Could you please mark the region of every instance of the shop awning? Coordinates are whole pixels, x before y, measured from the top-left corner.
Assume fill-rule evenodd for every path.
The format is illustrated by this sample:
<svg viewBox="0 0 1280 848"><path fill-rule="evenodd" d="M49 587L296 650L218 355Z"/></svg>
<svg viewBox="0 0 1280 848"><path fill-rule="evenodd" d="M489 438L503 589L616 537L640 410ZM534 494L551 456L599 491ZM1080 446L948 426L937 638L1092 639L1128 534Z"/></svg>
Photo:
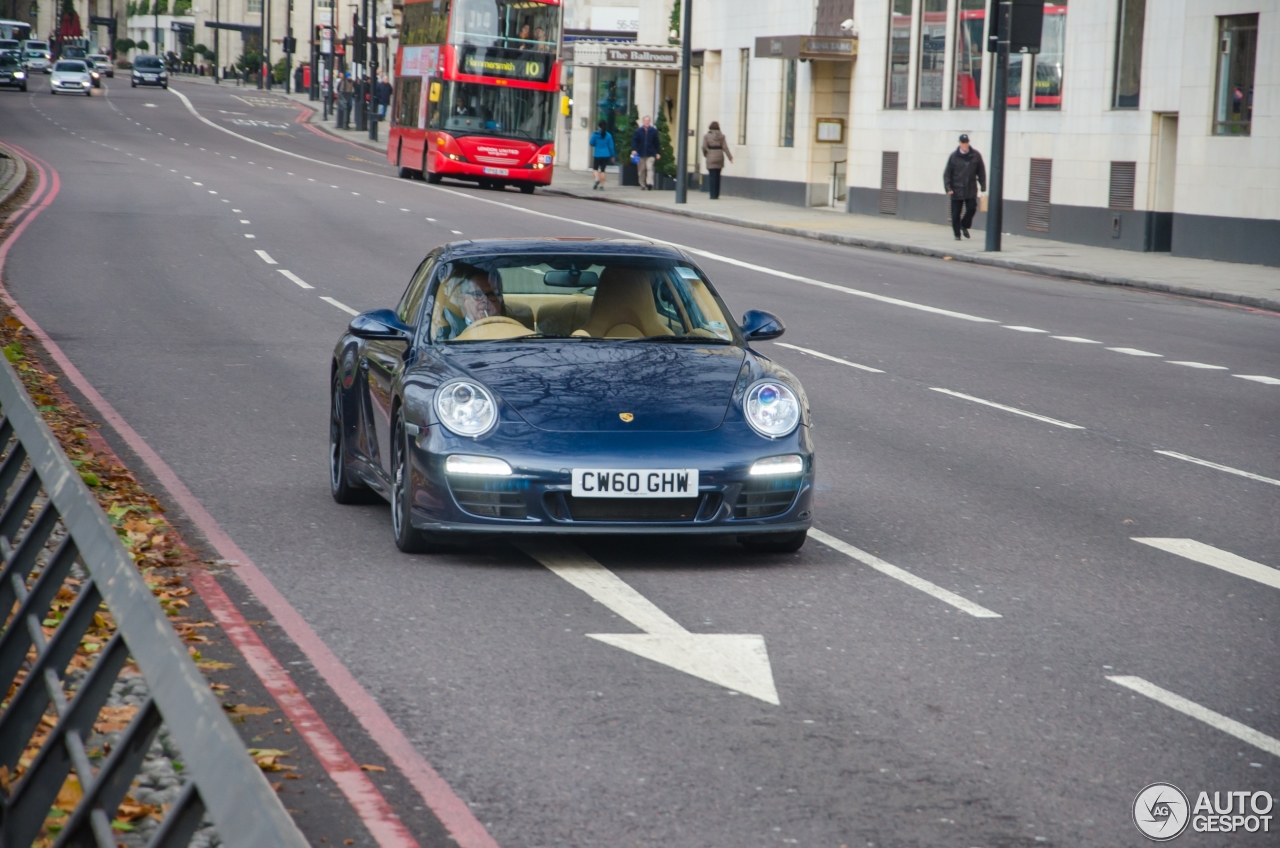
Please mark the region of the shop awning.
<svg viewBox="0 0 1280 848"><path fill-rule="evenodd" d="M850 60L856 58L858 51L858 39L854 37L836 37L792 35L788 36L757 37L755 45L755 58L766 58L818 60Z"/></svg>

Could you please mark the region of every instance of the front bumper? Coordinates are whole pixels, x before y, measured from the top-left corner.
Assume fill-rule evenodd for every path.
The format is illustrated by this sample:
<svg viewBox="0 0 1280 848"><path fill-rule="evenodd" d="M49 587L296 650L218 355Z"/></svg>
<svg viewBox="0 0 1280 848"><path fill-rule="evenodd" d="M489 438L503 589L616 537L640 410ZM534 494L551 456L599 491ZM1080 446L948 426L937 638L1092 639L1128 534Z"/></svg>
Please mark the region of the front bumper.
<svg viewBox="0 0 1280 848"><path fill-rule="evenodd" d="M51 82L51 88L60 91L83 93L87 89L92 87L92 83L87 83L76 81L58 81L56 80Z"/></svg>
<svg viewBox="0 0 1280 848"><path fill-rule="evenodd" d="M168 78L159 78L149 79L142 77L136 76L132 78L132 83L136 85L162 86L166 86L168 82Z"/></svg>
<svg viewBox="0 0 1280 848"><path fill-rule="evenodd" d="M764 440L743 424L701 433L642 434L592 433L558 434L533 430L516 438L469 440L452 435L437 425L425 428L413 442L411 454L414 492L411 513L412 526L426 531L476 533L649 534L737 535L796 532L811 527L814 480L814 454L808 428L802 427L785 440ZM697 498L574 498L571 493L571 468L699 468L699 488ZM446 474L445 461L452 454L497 456L511 464L514 474L504 477ZM806 459L803 473L792 476L751 477L748 472L756 459L798 453ZM665 438L672 443L655 450L654 443Z"/></svg>
<svg viewBox="0 0 1280 848"><path fill-rule="evenodd" d="M449 159L442 155L435 155L435 173L455 179L500 181L512 183L531 183L545 186L551 184L552 174L552 167L537 168L520 166L490 166Z"/></svg>

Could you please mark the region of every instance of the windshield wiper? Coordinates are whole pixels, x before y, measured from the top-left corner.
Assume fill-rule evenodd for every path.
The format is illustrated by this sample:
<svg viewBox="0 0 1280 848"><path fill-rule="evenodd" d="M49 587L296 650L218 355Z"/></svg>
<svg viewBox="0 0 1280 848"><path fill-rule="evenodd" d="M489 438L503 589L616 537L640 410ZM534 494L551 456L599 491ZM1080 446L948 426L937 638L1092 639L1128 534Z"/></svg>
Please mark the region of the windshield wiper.
<svg viewBox="0 0 1280 848"><path fill-rule="evenodd" d="M588 339L592 338L588 336L578 336L540 333L532 334L514 337L509 341L521 341L531 339L550 339L563 340L570 339L574 340L583 339Z"/></svg>
<svg viewBox="0 0 1280 848"><path fill-rule="evenodd" d="M713 338L693 336L645 336L622 340L628 342L656 342L680 344L725 345L731 344L731 341L717 337Z"/></svg>

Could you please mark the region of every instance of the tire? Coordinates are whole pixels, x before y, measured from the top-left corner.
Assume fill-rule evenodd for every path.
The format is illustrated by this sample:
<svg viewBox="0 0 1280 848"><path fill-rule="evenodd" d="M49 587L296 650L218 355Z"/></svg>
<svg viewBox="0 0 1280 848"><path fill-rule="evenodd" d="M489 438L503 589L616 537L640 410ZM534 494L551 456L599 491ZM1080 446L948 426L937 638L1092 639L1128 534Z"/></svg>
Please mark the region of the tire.
<svg viewBox="0 0 1280 848"><path fill-rule="evenodd" d="M168 84L165 84L161 86L163 90L168 90L169 87Z"/></svg>
<svg viewBox="0 0 1280 848"><path fill-rule="evenodd" d="M534 194L535 190L535 185L530 183L531 184L521 184L520 189L521 193L529 195Z"/></svg>
<svg viewBox="0 0 1280 848"><path fill-rule="evenodd" d="M135 82L131 82L131 88L132 88L136 89L137 85L137 83Z"/></svg>
<svg viewBox="0 0 1280 848"><path fill-rule="evenodd" d="M805 544L807 537L807 530L792 533L740 536L738 541L749 551L757 553L792 553L797 551Z"/></svg>
<svg viewBox="0 0 1280 848"><path fill-rule="evenodd" d="M412 487L406 454L407 440L405 432L402 413L397 413L392 436L392 496L391 505L393 537L397 547L401 552L413 554L433 552L441 548L439 540L432 535L412 527L410 519L412 496Z"/></svg>
<svg viewBox="0 0 1280 848"><path fill-rule="evenodd" d="M414 176L414 170L403 166L400 166L398 170L398 177L401 179L412 179Z"/></svg>
<svg viewBox="0 0 1280 848"><path fill-rule="evenodd" d="M91 97L91 90L86 90L85 92L85 96L87 97Z"/></svg>
<svg viewBox="0 0 1280 848"><path fill-rule="evenodd" d="M426 172L426 181L430 184L440 184L442 181L442 175L438 173Z"/></svg>
<svg viewBox="0 0 1280 848"><path fill-rule="evenodd" d="M331 404L329 474L331 486L331 494L336 503L347 505L379 503L383 499L375 492L366 486L351 483L351 475L346 466L346 430L341 399L340 377L335 376L331 394Z"/></svg>
<svg viewBox="0 0 1280 848"><path fill-rule="evenodd" d="M56 95L56 89L55 91L52 87L50 90L50 94L51 96Z"/></svg>

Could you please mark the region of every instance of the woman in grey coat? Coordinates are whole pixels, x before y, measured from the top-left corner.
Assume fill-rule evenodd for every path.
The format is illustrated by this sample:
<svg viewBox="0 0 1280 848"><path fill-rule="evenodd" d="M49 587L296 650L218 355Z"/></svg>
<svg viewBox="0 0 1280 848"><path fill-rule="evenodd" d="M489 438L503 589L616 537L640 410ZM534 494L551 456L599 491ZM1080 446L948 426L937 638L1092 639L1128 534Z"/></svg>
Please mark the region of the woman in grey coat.
<svg viewBox="0 0 1280 848"><path fill-rule="evenodd" d="M702 144L702 151L709 176L709 196L711 200L719 199L721 170L723 169L726 156L731 164L733 157L718 123L713 121L703 139Z"/></svg>

